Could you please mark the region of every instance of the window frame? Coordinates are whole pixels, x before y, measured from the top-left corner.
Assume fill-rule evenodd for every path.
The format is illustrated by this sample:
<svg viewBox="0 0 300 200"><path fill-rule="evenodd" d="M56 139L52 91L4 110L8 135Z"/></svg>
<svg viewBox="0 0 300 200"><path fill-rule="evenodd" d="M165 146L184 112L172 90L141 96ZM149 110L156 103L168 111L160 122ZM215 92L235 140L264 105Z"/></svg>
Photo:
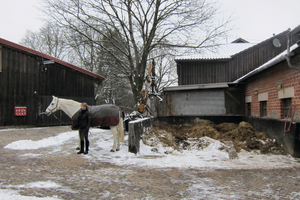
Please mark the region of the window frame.
<svg viewBox="0 0 300 200"><path fill-rule="evenodd" d="M248 102L247 105L247 116L251 116L251 102Z"/></svg>
<svg viewBox="0 0 300 200"><path fill-rule="evenodd" d="M260 116L263 117L267 117L267 101L260 101Z"/></svg>
<svg viewBox="0 0 300 200"><path fill-rule="evenodd" d="M292 114L290 111L290 116L287 116L289 110L292 105L292 98L285 98L283 99L282 100L282 107L283 117L286 118L288 117L289 119Z"/></svg>

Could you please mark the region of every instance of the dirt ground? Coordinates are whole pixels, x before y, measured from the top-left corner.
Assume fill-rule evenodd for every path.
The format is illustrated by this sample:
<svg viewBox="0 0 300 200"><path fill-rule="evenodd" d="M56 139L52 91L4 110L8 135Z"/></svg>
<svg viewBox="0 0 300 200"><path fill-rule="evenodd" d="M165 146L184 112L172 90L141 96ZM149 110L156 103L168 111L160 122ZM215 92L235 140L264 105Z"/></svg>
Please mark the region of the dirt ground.
<svg viewBox="0 0 300 200"><path fill-rule="evenodd" d="M50 153L51 147L32 150L14 150L2 148L12 142L20 140L40 140L44 138L53 136L63 132L70 131L69 127L51 127L49 128L0 131L0 189L3 190L9 189L19 191L19 194L26 196L43 197L52 197L60 199L70 199L74 200L91 199L192 199L300 199L300 168L289 168L242 170L187 169L173 168L151 168L128 166L118 166L96 160L87 159L82 155L77 155L75 150L71 144L66 144L61 146L61 150L69 152L67 154L58 152L54 153ZM214 125L204 126L199 125L195 126L186 126L181 127L171 126L165 126L167 132L171 132L169 129L181 131L172 133L179 137L196 137L184 135L186 129L211 129L211 134L215 133L215 137L220 137L220 131L226 132L230 139L229 133L234 133L244 129L236 127L232 129ZM62 186L57 188L49 188L21 187L37 181L51 181ZM22 157L21 154L38 154L43 155L36 157ZM160 130L162 124L158 124L155 129ZM241 148L251 148L241 145ZM207 133L207 131L203 131L202 135Z"/></svg>
<svg viewBox="0 0 300 200"><path fill-rule="evenodd" d="M278 154L285 155L287 154L282 145L275 140L268 138L264 132L258 132L247 122L240 122L239 124L231 123L222 123L217 125L207 120L201 120L196 123L190 124L172 125L165 122L156 121L151 129L146 132L142 137L145 144L147 144L147 140L151 138L155 137L167 146L173 147L173 148L178 150L183 149L183 150L188 149L191 145L195 146L195 142L198 138L198 145L199 150L204 145L206 145L201 143L199 139L206 136L222 142L226 144L227 141L232 141L237 152L240 152L242 148L247 151L258 151L263 154Z"/></svg>

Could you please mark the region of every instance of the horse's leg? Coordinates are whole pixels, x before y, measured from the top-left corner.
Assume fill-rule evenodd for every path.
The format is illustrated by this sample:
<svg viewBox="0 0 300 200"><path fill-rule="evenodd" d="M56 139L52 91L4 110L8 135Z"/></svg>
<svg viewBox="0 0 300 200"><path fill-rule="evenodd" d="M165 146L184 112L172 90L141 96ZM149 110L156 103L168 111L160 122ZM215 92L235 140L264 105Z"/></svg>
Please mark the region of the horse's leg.
<svg viewBox="0 0 300 200"><path fill-rule="evenodd" d="M115 152L116 151L116 147L117 143L116 145L117 141L117 131L116 126L110 126L110 128L113 134L113 139L114 137L113 142L113 149L112 147L111 152Z"/></svg>
<svg viewBox="0 0 300 200"><path fill-rule="evenodd" d="M119 151L120 149L120 133L119 126L116 126L117 134L116 133L116 138L117 142L116 140L117 146L116 151Z"/></svg>
<svg viewBox="0 0 300 200"><path fill-rule="evenodd" d="M118 125L119 129L118 133L120 142L124 143L124 133L123 118L121 117L121 113L120 111L119 118L119 124Z"/></svg>

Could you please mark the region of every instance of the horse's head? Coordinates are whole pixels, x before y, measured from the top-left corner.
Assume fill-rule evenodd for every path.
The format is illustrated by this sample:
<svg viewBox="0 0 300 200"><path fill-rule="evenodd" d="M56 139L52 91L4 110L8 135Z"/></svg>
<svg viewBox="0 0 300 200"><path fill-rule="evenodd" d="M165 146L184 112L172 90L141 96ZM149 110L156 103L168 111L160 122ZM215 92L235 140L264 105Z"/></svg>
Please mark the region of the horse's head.
<svg viewBox="0 0 300 200"><path fill-rule="evenodd" d="M45 111L48 116L57 111L58 109L59 111L59 99L57 97L53 96L52 95L53 99L52 102L50 104L46 109L46 111Z"/></svg>

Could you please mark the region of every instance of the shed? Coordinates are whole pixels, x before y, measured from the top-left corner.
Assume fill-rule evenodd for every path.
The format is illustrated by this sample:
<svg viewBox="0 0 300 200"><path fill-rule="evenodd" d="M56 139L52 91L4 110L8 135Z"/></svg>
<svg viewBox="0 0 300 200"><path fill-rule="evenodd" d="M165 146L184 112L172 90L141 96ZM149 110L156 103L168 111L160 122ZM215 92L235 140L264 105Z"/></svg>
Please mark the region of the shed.
<svg viewBox="0 0 300 200"><path fill-rule="evenodd" d="M196 118L209 119L217 123L230 121L233 122L248 121L258 131L265 132L271 138L275 139L280 142L288 153L295 157L300 157L300 116L299 112L300 102L299 97L300 85L300 26L282 33L232 56L227 61L215 59L216 63L225 62L224 69L229 70L228 66L235 66L235 74L220 70L212 71L209 67L213 68L217 65L213 62L209 65L203 67L203 71L199 70L207 60L185 60L177 60L177 64L187 64L179 66L180 70L192 69L196 71L186 71L186 74L181 72L181 83L177 88L185 88L179 92L173 88L173 93L171 88L165 88L163 97L165 101L160 109L163 114L159 113L158 117L170 122L191 121ZM226 105L226 96L220 95L230 87L234 88L235 93L228 94L235 103L236 109L243 108L242 115L230 117L231 113L227 112L228 107L225 107L226 111L225 116L222 112L222 105ZM219 77L215 80L223 80L222 77L227 77L229 82L225 83L229 86L220 88L222 84L217 82L212 84L203 84L201 89L201 84L188 84L188 79L198 82L212 80L211 77ZM206 89L208 91L194 93L193 102L189 102L183 97L189 97L190 92L189 87L195 87L196 85L202 90ZM186 109L188 113L168 112L169 110L174 111L178 108L182 109L182 102L184 103L183 109L187 107L193 109ZM187 74L191 75L200 71L201 76L195 75L189 78ZM213 97L214 92L218 93L215 100ZM216 113L215 110L218 110L219 116L214 117ZM176 98L183 100L181 102L175 101ZM191 65L196 62L198 65ZM197 104L203 104L201 107ZM206 110L205 116L203 110ZM212 107L216 104L216 108Z"/></svg>
<svg viewBox="0 0 300 200"><path fill-rule="evenodd" d="M53 116L48 117L44 115L40 115L46 108L52 100L52 95L64 98L68 98L83 102L84 101L90 104L94 104L95 91L95 84L101 84L104 78L101 76L58 59L40 52L28 48L1 38L0 39L0 100L1 104L0 109L0 126L39 126L60 125L61 123L53 118ZM69 123L68 118L61 112L57 114L60 119Z"/></svg>
<svg viewBox="0 0 300 200"><path fill-rule="evenodd" d="M286 34L289 33L289 29L268 39L258 44L249 43L246 41L240 38L228 44L221 45L213 49L194 51L190 50L175 58L177 65L178 85L187 85L204 84L217 83L232 82L246 74L279 54L286 49L287 43L287 38ZM293 44L300 39L299 35L291 39ZM281 46L276 48L273 43L276 41L280 42Z"/></svg>
<svg viewBox="0 0 300 200"><path fill-rule="evenodd" d="M244 105L243 98L244 92L243 87L238 87L238 83L233 85L228 83L220 83L216 84L201 84L197 85L177 86L169 87L164 89L163 102L159 103L159 107L157 113L158 117L181 116L181 117L192 116L196 117L203 116L210 116L243 115Z"/></svg>
<svg viewBox="0 0 300 200"><path fill-rule="evenodd" d="M163 95L164 102L160 103L157 109L157 116L162 117L205 116L244 116L245 112L245 95L243 83L233 81L235 81L278 55L285 50L288 42L287 34L291 31L287 30L264 41L258 44L252 44L241 38L240 38L229 44L221 45L212 51L211 49L204 51L196 52L198 51L183 53L175 59L177 64L178 82L178 86L164 88ZM293 44L300 38L299 35L295 35L289 42ZM274 41L278 42L282 45L274 45ZM226 87L219 87L226 84Z"/></svg>

